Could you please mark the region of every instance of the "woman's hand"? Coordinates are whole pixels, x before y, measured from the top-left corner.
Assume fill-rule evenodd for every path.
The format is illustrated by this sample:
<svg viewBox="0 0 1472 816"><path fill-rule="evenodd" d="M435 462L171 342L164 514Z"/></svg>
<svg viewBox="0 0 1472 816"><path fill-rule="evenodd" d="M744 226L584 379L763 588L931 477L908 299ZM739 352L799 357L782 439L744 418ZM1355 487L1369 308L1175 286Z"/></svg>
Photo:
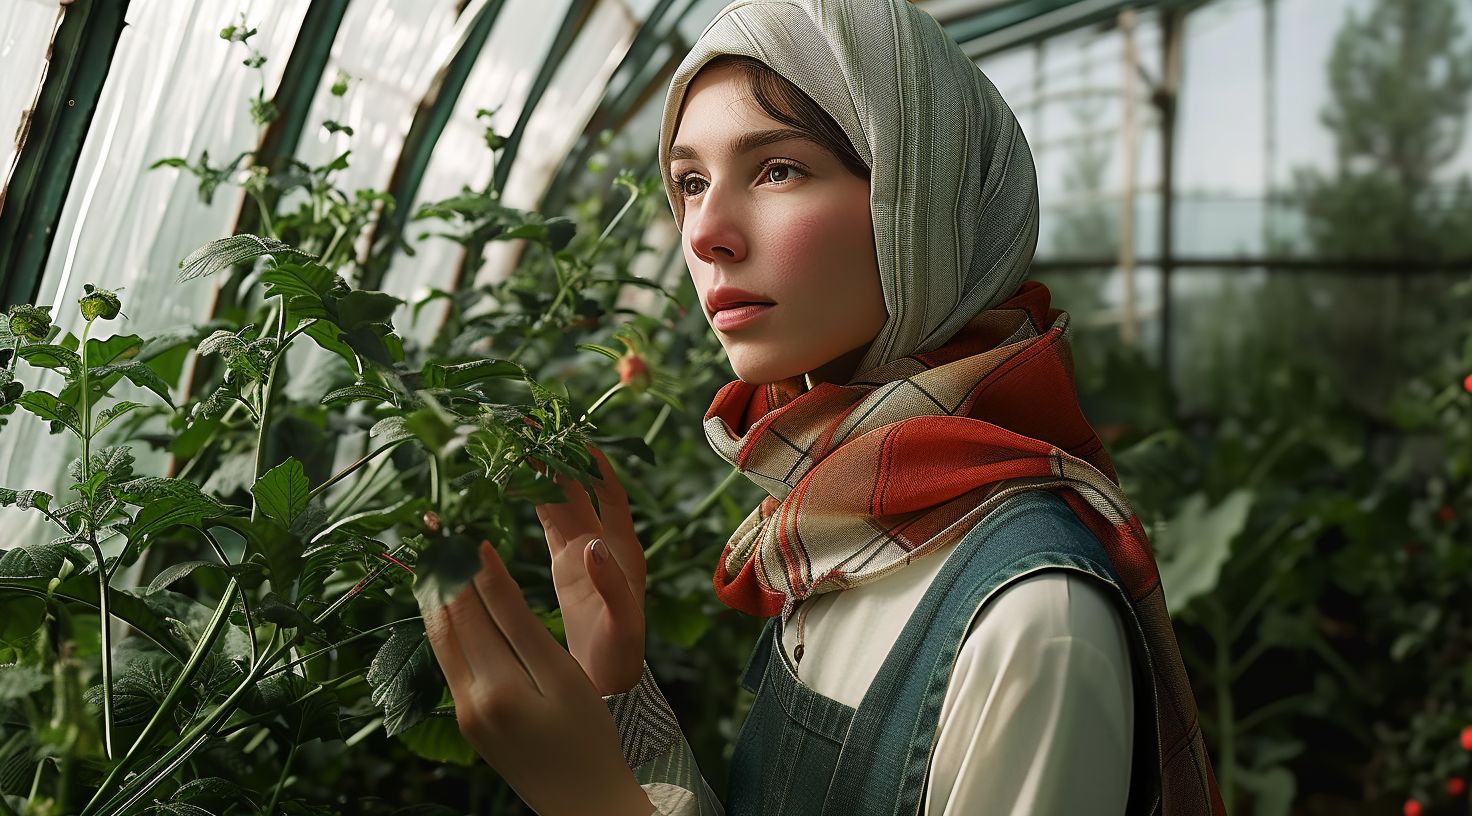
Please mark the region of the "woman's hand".
<svg viewBox="0 0 1472 816"><path fill-rule="evenodd" d="M627 496L605 456L590 444L588 448L599 464L601 478L594 485L602 516L593 507L587 491L576 480L557 474L553 476L568 496L568 502L537 504L536 511L545 533L551 556L552 575L563 618L568 650L603 696L626 692L636 685L642 673L645 647L645 586L647 566L643 548L636 537ZM610 557L600 563L589 549L589 543L598 538Z"/></svg>
<svg viewBox="0 0 1472 816"><path fill-rule="evenodd" d="M540 816L584 816L591 813L648 816L656 810L624 761L615 727L606 706L576 661L566 652L527 605L521 591L491 546L481 543L482 568L451 603L438 607L434 598L417 593L430 643L454 697L459 730L482 758L502 775L515 792Z"/></svg>

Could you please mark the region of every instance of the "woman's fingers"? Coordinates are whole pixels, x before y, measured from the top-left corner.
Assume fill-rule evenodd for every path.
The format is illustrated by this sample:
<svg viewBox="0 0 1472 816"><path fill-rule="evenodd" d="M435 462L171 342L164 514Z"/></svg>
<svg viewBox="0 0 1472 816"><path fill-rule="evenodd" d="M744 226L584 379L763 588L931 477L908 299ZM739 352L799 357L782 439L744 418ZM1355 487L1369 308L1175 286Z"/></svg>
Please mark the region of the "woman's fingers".
<svg viewBox="0 0 1472 816"><path fill-rule="evenodd" d="M472 580L484 601L484 609L488 610L495 629L521 666L524 677L528 677L540 692L549 694L560 667L556 665L561 648L526 602L520 587L506 569L498 554L488 542L482 542L480 549L483 567Z"/></svg>
<svg viewBox="0 0 1472 816"><path fill-rule="evenodd" d="M632 593L630 582L616 559L610 558L601 565L596 562L590 548L585 547L586 567L597 590L604 600L613 618L618 621L625 621L636 615L640 610ZM600 547L606 545L606 540Z"/></svg>

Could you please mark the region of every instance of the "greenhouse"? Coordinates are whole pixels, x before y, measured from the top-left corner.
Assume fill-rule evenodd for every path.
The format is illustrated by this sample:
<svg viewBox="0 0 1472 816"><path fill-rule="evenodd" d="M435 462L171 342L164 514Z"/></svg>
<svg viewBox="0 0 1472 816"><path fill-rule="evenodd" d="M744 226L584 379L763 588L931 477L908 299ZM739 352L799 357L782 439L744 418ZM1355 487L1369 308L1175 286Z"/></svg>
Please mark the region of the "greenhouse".
<svg viewBox="0 0 1472 816"><path fill-rule="evenodd" d="M972 813L1348 815L1472 813L1472 3L1441 0L2 0L0 11L0 814L581 814ZM1023 589L1073 602L1072 618L1118 625L1054 632L1017 616ZM762 120L786 126L745 138L752 168L696 151ZM1008 536L1013 515L1069 533ZM1050 657L1040 644L1073 640L1088 651Z"/></svg>

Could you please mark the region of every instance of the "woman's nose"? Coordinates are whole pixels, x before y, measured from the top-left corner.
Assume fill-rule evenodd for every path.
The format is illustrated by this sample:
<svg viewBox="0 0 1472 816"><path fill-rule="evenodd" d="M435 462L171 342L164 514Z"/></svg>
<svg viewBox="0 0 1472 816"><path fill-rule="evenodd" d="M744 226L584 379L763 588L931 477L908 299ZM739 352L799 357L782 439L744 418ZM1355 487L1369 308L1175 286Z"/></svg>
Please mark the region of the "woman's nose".
<svg viewBox="0 0 1472 816"><path fill-rule="evenodd" d="M706 263L713 263L718 260L727 263L739 261L744 258L746 251L741 215L737 210L741 205L728 197L721 199L710 196L711 190L706 190L702 195L707 197L701 203L699 211L687 220L686 227L690 234L691 247L696 256Z"/></svg>

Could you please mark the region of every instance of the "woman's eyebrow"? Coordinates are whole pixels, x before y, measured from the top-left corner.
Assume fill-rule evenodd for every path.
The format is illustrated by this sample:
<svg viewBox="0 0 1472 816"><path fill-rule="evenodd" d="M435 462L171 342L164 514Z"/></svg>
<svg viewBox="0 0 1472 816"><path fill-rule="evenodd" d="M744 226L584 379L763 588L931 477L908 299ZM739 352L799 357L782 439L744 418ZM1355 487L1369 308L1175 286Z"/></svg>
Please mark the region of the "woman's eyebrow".
<svg viewBox="0 0 1472 816"><path fill-rule="evenodd" d="M732 155L740 155L770 144L791 140L803 140L816 143L808 133L791 128L772 129L746 132L737 137L729 146L729 150ZM678 143L670 148L670 161L682 159L698 159L699 155L695 148Z"/></svg>

